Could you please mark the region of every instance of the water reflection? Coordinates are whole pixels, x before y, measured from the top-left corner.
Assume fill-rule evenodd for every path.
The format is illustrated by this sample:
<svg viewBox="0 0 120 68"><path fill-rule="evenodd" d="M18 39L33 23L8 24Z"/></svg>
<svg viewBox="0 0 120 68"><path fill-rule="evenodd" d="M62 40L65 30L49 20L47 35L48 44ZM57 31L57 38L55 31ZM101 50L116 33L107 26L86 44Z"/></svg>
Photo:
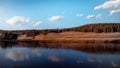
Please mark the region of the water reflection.
<svg viewBox="0 0 120 68"><path fill-rule="evenodd" d="M89 44L71 43L49 43L31 42L0 42L1 47L0 50L0 68L120 68L120 44L103 44L105 43L97 44Z"/></svg>
<svg viewBox="0 0 120 68"><path fill-rule="evenodd" d="M116 44L112 43L107 44L103 43L99 44L93 44L95 43L91 44L93 43L89 44L85 44L81 43L83 44L79 43L43 43L32 41L34 42L0 42L0 44L1 48L5 48L16 47L35 47L33 48L37 47L52 48L61 49L59 48L67 49L71 49L85 52L90 53L109 53L107 54L111 53L115 54L116 53L120 53L120 44ZM38 53L38 50L37 51Z"/></svg>
<svg viewBox="0 0 120 68"><path fill-rule="evenodd" d="M62 62L64 60L63 57L59 56L51 55L52 56L48 56L48 59L52 61L53 62Z"/></svg>
<svg viewBox="0 0 120 68"><path fill-rule="evenodd" d="M6 58L11 60L14 61L21 61L28 60L29 59L27 54L26 53L21 51L22 50L16 49L12 50L7 50L5 54L5 56Z"/></svg>
<svg viewBox="0 0 120 68"><path fill-rule="evenodd" d="M81 60L77 60L76 62L77 64L81 64L85 62Z"/></svg>
<svg viewBox="0 0 120 68"><path fill-rule="evenodd" d="M33 54L39 57L43 55L42 54L39 49L33 49L32 52Z"/></svg>
<svg viewBox="0 0 120 68"><path fill-rule="evenodd" d="M112 67L115 68L120 68L120 65L113 62L111 62Z"/></svg>
<svg viewBox="0 0 120 68"><path fill-rule="evenodd" d="M88 62L95 62L97 60L94 58L88 58Z"/></svg>
<svg viewBox="0 0 120 68"><path fill-rule="evenodd" d="M16 46L17 42L4 41L0 42L0 47L3 48L7 48Z"/></svg>

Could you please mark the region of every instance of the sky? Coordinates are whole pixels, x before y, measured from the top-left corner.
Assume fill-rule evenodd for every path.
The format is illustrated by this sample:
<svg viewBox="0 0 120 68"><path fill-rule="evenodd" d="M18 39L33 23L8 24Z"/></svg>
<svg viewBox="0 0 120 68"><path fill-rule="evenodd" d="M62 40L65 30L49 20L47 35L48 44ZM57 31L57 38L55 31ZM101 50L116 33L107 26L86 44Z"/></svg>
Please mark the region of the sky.
<svg viewBox="0 0 120 68"><path fill-rule="evenodd" d="M58 29L64 28L68 28L72 27L81 26L86 24L97 23L120 23L120 0L0 0L0 30L16 30L33 29L53 29L60 28Z"/></svg>

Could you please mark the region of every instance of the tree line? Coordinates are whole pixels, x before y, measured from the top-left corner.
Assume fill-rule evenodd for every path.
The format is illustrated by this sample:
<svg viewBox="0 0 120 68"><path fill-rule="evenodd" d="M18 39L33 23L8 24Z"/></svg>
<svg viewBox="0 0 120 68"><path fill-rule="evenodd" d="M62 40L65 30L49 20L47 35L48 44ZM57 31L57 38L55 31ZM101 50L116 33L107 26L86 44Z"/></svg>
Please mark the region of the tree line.
<svg viewBox="0 0 120 68"><path fill-rule="evenodd" d="M57 33L69 31L80 32L90 32L103 33L108 33L112 32L110 33L115 32L120 32L120 23L100 23L96 24L89 24L81 26L71 28L57 29L52 29L38 30L28 30L22 31L26 34L28 35L26 36L34 36L40 34L44 34L45 35L49 33Z"/></svg>
<svg viewBox="0 0 120 68"><path fill-rule="evenodd" d="M120 23L100 23L98 24L90 24L84 25L80 27L77 27L68 29L68 30L82 32L95 32L100 33L105 32L103 33L116 32L120 32Z"/></svg>

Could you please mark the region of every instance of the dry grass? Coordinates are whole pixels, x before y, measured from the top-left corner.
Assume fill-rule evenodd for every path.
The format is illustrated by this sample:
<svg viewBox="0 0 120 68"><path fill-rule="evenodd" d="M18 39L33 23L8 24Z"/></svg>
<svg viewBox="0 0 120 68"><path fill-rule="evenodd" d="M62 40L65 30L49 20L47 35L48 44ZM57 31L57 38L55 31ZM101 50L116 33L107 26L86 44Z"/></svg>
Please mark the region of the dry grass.
<svg viewBox="0 0 120 68"><path fill-rule="evenodd" d="M20 36L16 39L19 40L29 40L30 38L30 40L34 38L32 37L27 37L26 34Z"/></svg>
<svg viewBox="0 0 120 68"><path fill-rule="evenodd" d="M92 43L107 42L117 42L115 41L119 42L120 40L120 33L91 33L77 32L63 32L61 33L50 33L46 35L39 34L41 35L36 36L34 40L40 40L45 41L43 40L47 41L46 40L51 42L55 41L54 42L58 41L56 42L78 42L83 43L81 42L88 43Z"/></svg>

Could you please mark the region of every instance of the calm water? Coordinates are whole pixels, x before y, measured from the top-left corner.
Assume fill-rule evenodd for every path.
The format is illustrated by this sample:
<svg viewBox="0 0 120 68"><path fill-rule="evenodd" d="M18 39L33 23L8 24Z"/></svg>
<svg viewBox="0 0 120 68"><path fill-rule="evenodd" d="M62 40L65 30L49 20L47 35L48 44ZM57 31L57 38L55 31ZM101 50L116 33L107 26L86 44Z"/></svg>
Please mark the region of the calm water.
<svg viewBox="0 0 120 68"><path fill-rule="evenodd" d="M80 44L74 43L70 44L58 43L48 43L30 42L0 42L0 68L120 68L120 44L86 44Z"/></svg>

